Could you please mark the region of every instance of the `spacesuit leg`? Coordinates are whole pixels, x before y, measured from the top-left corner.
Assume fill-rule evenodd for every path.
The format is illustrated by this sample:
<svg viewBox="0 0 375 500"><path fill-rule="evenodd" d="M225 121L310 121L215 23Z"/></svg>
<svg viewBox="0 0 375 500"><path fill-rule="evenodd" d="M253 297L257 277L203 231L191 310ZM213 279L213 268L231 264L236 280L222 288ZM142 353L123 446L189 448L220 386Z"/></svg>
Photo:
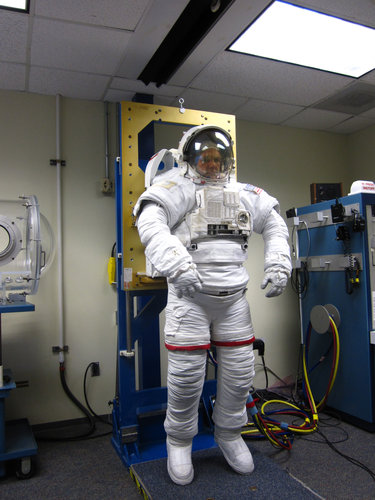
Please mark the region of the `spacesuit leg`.
<svg viewBox="0 0 375 500"><path fill-rule="evenodd" d="M237 472L243 474L250 474L254 468L253 460L249 450L241 435L241 427L247 423L248 419L246 408L246 403L254 374L254 356L252 344L235 347L217 347L218 374L217 379L217 392L213 415L213 419L215 423L215 439L230 466Z"/></svg>
<svg viewBox="0 0 375 500"><path fill-rule="evenodd" d="M167 379L168 397L168 403L166 417L164 425L167 434L168 472L172 480L178 484L189 484L193 479L194 473L191 458L192 440L198 431L198 408L205 376L206 358L206 350L172 350L168 351L168 375Z"/></svg>

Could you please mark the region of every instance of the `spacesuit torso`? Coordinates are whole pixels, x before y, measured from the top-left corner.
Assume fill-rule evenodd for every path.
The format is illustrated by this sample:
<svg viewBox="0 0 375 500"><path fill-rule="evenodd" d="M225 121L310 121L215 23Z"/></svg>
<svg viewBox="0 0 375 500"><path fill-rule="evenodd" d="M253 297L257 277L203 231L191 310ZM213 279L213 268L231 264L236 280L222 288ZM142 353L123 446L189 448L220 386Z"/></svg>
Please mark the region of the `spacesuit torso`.
<svg viewBox="0 0 375 500"><path fill-rule="evenodd" d="M178 167L157 176L154 184L142 194L135 208L136 215L144 202L151 201L162 207L167 215L168 225L172 235L176 236L183 245L202 278L202 291L206 293L229 293L245 288L249 278L247 271L243 264L247 258L248 239L253 231L262 233L263 224L271 210L278 207L277 200L255 186L238 183L233 181L214 185L194 183L190 178L185 177ZM168 269L160 269L160 263L149 253L148 257L162 275L168 276Z"/></svg>
<svg viewBox="0 0 375 500"><path fill-rule="evenodd" d="M214 293L214 292L223 293L238 290L245 287L248 280L248 276L243 264L247 257L247 242L252 230L250 213L241 205L239 193L235 186L224 186L196 185L196 203L192 211L186 214L181 221L172 231L186 247L202 278L202 291Z"/></svg>

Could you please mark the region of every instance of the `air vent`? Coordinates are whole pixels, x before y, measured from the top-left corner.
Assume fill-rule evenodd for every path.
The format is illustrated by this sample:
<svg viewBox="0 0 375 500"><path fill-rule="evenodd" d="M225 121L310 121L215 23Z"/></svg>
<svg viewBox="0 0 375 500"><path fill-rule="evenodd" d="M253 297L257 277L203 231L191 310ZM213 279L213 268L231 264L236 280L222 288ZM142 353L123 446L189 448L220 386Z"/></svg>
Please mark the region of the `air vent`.
<svg viewBox="0 0 375 500"><path fill-rule="evenodd" d="M375 86L362 83L357 83L345 89L313 106L314 108L344 113L354 115L358 115L366 111L375 107Z"/></svg>

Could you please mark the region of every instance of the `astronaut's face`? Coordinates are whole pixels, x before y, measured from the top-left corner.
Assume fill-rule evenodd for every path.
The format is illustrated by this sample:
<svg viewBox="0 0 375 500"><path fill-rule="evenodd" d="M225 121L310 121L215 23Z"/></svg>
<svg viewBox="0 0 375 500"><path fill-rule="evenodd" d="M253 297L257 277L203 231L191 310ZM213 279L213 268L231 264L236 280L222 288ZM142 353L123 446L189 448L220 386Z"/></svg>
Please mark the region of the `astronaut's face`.
<svg viewBox="0 0 375 500"><path fill-rule="evenodd" d="M182 151L182 158L189 166L192 177L197 183L200 178L202 183L207 182L215 183L218 182L224 182L229 178L230 172L234 164L232 141L230 135L224 130L218 127L200 127L198 126L191 129L182 139L179 146L179 151Z"/></svg>
<svg viewBox="0 0 375 500"><path fill-rule="evenodd" d="M199 157L196 168L197 172L203 177L213 179L217 179L222 177L221 169L222 159L220 152L215 148L210 148L203 151Z"/></svg>

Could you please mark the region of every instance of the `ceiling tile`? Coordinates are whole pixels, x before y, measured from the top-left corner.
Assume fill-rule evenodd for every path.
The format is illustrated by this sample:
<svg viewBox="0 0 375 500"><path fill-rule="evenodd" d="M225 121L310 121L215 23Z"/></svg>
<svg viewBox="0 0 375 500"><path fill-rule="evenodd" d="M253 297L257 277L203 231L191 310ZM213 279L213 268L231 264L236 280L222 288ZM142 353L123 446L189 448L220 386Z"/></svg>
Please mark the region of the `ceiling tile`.
<svg viewBox="0 0 375 500"><path fill-rule="evenodd" d="M330 94L354 79L317 70L240 54L227 52L223 52L210 63L192 82L192 87L218 92L222 92L265 100L272 98L273 101L304 106L308 106Z"/></svg>
<svg viewBox="0 0 375 500"><path fill-rule="evenodd" d="M12 90L25 91L25 85L26 69L25 65L20 64L4 63L0 63L0 88L4 90Z"/></svg>
<svg viewBox="0 0 375 500"><path fill-rule="evenodd" d="M34 24L34 30L31 49L31 63L36 65L71 70L105 74L112 74L118 66L130 37L130 33L122 31L49 20L36 18Z"/></svg>
<svg viewBox="0 0 375 500"><path fill-rule="evenodd" d="M13 12L9 12L2 10L0 17L0 61L18 62L25 63L27 55L27 43L28 23L29 19L27 15Z"/></svg>
<svg viewBox="0 0 375 500"><path fill-rule="evenodd" d="M375 84L375 70L373 70L366 74L362 77L359 80L359 81L368 83L373 84Z"/></svg>
<svg viewBox="0 0 375 500"><path fill-rule="evenodd" d="M109 80L108 76L97 75L63 70L43 68L34 66L30 69L29 80L29 91L35 93L55 95L59 94L64 96L69 97L93 100L101 100Z"/></svg>
<svg viewBox="0 0 375 500"><path fill-rule="evenodd" d="M35 12L37 16L52 17L57 19L118 28L124 30L134 30L149 3L149 0L126 1L122 0L105 0L105 8L102 0L66 0L62 1L38 0L36 4Z"/></svg>
<svg viewBox="0 0 375 500"><path fill-rule="evenodd" d="M361 118L363 118L367 120L371 120L375 119L375 108L372 109L358 115Z"/></svg>
<svg viewBox="0 0 375 500"><path fill-rule="evenodd" d="M364 129L375 124L375 117L373 121L367 120L360 117L352 117L332 127L330 130L337 133L343 133L347 134L356 132Z"/></svg>
<svg viewBox="0 0 375 500"><path fill-rule="evenodd" d="M245 104L235 111L237 118L256 122L258 121L275 124L278 124L289 118L304 109L303 107L280 103L251 99L245 103Z"/></svg>
<svg viewBox="0 0 375 500"><path fill-rule="evenodd" d="M312 129L322 130L326 130L343 121L351 117L343 113L340 113L322 110L312 109L310 108L302 111L293 117L288 119L282 123L284 125L294 127Z"/></svg>

